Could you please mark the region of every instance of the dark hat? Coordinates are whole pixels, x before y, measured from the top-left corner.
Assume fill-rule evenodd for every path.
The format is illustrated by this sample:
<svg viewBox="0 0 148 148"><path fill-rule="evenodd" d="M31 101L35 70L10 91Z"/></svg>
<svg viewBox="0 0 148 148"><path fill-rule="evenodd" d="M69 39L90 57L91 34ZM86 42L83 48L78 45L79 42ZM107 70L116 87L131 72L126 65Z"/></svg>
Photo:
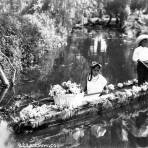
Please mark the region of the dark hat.
<svg viewBox="0 0 148 148"><path fill-rule="evenodd" d="M94 68L98 66L99 68L99 69L103 66L95 61L92 61L92 62L90 66L92 68Z"/></svg>

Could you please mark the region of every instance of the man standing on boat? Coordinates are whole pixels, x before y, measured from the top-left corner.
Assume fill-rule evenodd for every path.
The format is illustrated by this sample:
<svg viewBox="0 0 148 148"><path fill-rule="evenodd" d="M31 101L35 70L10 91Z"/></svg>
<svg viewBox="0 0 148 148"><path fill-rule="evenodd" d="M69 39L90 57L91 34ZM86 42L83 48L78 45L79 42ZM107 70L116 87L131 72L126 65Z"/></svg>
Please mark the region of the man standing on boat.
<svg viewBox="0 0 148 148"><path fill-rule="evenodd" d="M144 34L146 35L141 35L137 38L136 42L138 45L137 49L136 47L133 54L133 60L137 65L137 73L138 81L138 85L140 85L146 81L148 81L148 35Z"/></svg>

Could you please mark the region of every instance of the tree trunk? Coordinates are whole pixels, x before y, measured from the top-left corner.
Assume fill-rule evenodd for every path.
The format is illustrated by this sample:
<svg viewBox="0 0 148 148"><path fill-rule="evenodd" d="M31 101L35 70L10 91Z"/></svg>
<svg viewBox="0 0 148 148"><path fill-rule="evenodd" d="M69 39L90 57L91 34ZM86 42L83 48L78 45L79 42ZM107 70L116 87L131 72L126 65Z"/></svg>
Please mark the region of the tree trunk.
<svg viewBox="0 0 148 148"><path fill-rule="evenodd" d="M9 0L10 6L10 10L13 14L14 10L14 5L13 0Z"/></svg>

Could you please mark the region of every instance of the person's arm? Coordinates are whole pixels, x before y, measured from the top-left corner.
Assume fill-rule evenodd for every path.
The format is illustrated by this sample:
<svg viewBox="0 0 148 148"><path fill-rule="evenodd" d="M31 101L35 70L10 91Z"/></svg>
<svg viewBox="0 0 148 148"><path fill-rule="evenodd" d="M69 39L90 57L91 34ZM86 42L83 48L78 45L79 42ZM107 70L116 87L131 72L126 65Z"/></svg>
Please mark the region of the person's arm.
<svg viewBox="0 0 148 148"><path fill-rule="evenodd" d="M101 80L100 82L102 86L100 87L102 87L102 91L100 92L101 94L101 96L104 91L107 85L107 81L105 77L101 75L100 74Z"/></svg>
<svg viewBox="0 0 148 148"><path fill-rule="evenodd" d="M136 66L137 68L137 63L139 59L139 47L135 49L133 55L132 60L133 62L134 72L138 71L137 70Z"/></svg>
<svg viewBox="0 0 148 148"><path fill-rule="evenodd" d="M107 81L106 78L102 76L103 78L103 84L104 88L103 86L104 89L107 85Z"/></svg>
<svg viewBox="0 0 148 148"><path fill-rule="evenodd" d="M138 63L137 62L139 58L139 50L143 50L139 48L141 47L139 47L135 49L133 55L132 59L134 63Z"/></svg>

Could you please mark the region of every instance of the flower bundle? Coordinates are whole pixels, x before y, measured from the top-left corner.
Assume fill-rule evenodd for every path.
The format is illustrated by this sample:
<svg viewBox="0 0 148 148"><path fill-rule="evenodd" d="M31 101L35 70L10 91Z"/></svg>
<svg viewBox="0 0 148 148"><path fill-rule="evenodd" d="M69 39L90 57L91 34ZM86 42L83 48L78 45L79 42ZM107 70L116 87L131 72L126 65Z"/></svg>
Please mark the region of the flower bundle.
<svg viewBox="0 0 148 148"><path fill-rule="evenodd" d="M55 97L53 96L58 96L66 94L77 94L82 93L82 90L80 85L75 83L76 82L72 83L70 80L66 82L63 82L60 86L59 84L52 86L51 91L50 89L49 95Z"/></svg>
<svg viewBox="0 0 148 148"><path fill-rule="evenodd" d="M24 121L31 119L37 119L44 116L49 113L52 109L51 105L49 105L43 104L45 105L35 107L31 104L29 104L29 105L20 111L20 118L23 122Z"/></svg>
<svg viewBox="0 0 148 148"><path fill-rule="evenodd" d="M75 108L81 105L82 105L83 97L84 97L84 93L83 93L80 85L74 82L73 84L71 81L66 81L68 82L64 82L60 85L54 85L51 89L49 93L49 95L53 97L54 99L55 104L63 108L64 107L70 107Z"/></svg>
<svg viewBox="0 0 148 148"><path fill-rule="evenodd" d="M53 97L56 96L62 95L66 93L66 91L61 85L57 84L58 85L54 85L51 90L50 89L49 95Z"/></svg>
<svg viewBox="0 0 148 148"><path fill-rule="evenodd" d="M66 81L68 82L63 82L62 85L64 89L65 89L67 94L78 94L82 92L82 90L80 84L76 84L75 82L73 83L70 81Z"/></svg>

